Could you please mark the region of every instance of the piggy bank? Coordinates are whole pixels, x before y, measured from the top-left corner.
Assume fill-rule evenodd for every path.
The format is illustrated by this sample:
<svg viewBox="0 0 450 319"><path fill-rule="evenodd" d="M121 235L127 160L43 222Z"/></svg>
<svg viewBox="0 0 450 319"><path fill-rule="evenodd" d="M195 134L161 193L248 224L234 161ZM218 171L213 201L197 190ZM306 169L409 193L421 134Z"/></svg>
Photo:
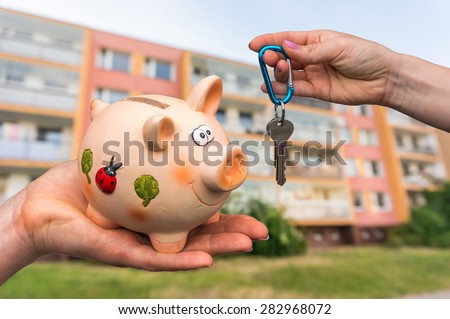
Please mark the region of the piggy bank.
<svg viewBox="0 0 450 319"><path fill-rule="evenodd" d="M214 116L218 108L222 94L222 80L215 76L209 76L194 86L186 101L167 96L150 94L126 98L110 105L99 100L91 101L91 121L81 145L79 155L79 173L82 189L89 203L85 214L94 222L104 228L122 227L148 235L154 248L159 252L168 253L179 252L184 248L189 231L202 224L218 220L220 207L225 203L231 191L239 186L247 176L246 157L239 146L231 144L225 132Z"/></svg>

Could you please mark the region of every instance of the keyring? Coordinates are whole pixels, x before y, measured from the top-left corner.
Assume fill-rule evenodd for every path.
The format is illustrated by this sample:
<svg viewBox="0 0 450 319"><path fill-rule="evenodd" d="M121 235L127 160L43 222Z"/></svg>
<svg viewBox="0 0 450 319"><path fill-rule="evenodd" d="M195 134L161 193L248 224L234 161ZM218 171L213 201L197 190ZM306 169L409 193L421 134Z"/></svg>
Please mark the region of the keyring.
<svg viewBox="0 0 450 319"><path fill-rule="evenodd" d="M278 122L278 126L283 126L284 121L285 117L285 104L281 100L279 105L275 104L274 105L274 110L275 118L276 118ZM277 114L279 113L278 111L280 108L281 106L281 115Z"/></svg>
<svg viewBox="0 0 450 319"><path fill-rule="evenodd" d="M275 104L273 105L279 105L288 103L291 99L293 95L294 89L292 75L292 71L291 62L289 57L286 53L281 46L269 45L263 47L259 52L259 61L260 67L270 100ZM274 93L270 78L267 69L265 62L263 61L263 57L264 53L269 50L277 52L282 53L285 58L288 65L288 71L289 69L287 84L287 93L285 97L281 100L276 97ZM282 109L283 115L284 113L284 104ZM282 116L284 121L284 115L283 116Z"/></svg>

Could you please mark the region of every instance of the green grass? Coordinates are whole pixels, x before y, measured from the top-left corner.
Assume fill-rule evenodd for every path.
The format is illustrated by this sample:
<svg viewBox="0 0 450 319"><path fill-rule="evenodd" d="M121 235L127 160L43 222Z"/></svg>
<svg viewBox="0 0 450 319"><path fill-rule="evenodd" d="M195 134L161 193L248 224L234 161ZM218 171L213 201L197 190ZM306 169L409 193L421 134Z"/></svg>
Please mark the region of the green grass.
<svg viewBox="0 0 450 319"><path fill-rule="evenodd" d="M131 269L116 268L89 262L36 263L24 269L0 287L0 298L389 298L418 293L450 288L450 250L405 248L399 249L377 247L347 248L313 251L304 256L277 258L267 258L251 256L244 256L217 258L215 268L173 273L166 272L154 273Z"/></svg>

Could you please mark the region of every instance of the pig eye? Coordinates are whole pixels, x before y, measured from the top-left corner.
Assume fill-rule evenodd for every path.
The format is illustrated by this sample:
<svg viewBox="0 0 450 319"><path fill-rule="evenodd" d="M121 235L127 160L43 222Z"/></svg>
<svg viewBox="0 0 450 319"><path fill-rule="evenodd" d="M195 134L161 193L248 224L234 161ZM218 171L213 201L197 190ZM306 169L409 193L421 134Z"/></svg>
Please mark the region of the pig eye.
<svg viewBox="0 0 450 319"><path fill-rule="evenodd" d="M208 143L208 139L207 134L204 130L199 128L196 128L192 133L192 137L195 143L200 146L204 146Z"/></svg>
<svg viewBox="0 0 450 319"><path fill-rule="evenodd" d="M198 128L198 129L203 130L206 134L208 143L212 141L214 138L214 136L211 129L208 126L204 125L203 125Z"/></svg>

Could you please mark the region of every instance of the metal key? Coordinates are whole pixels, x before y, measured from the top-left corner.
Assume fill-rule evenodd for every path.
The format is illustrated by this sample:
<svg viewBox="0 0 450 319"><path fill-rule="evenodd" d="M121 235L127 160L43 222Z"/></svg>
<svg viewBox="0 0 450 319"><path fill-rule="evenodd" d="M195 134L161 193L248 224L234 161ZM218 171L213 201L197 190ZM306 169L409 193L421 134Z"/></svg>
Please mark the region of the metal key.
<svg viewBox="0 0 450 319"><path fill-rule="evenodd" d="M275 143L275 153L274 157L276 173L276 180L278 185L282 186L286 181L285 173L286 165L286 150L287 142L293 133L294 129L293 123L286 119L280 122L276 116L268 123L266 128L268 134Z"/></svg>

